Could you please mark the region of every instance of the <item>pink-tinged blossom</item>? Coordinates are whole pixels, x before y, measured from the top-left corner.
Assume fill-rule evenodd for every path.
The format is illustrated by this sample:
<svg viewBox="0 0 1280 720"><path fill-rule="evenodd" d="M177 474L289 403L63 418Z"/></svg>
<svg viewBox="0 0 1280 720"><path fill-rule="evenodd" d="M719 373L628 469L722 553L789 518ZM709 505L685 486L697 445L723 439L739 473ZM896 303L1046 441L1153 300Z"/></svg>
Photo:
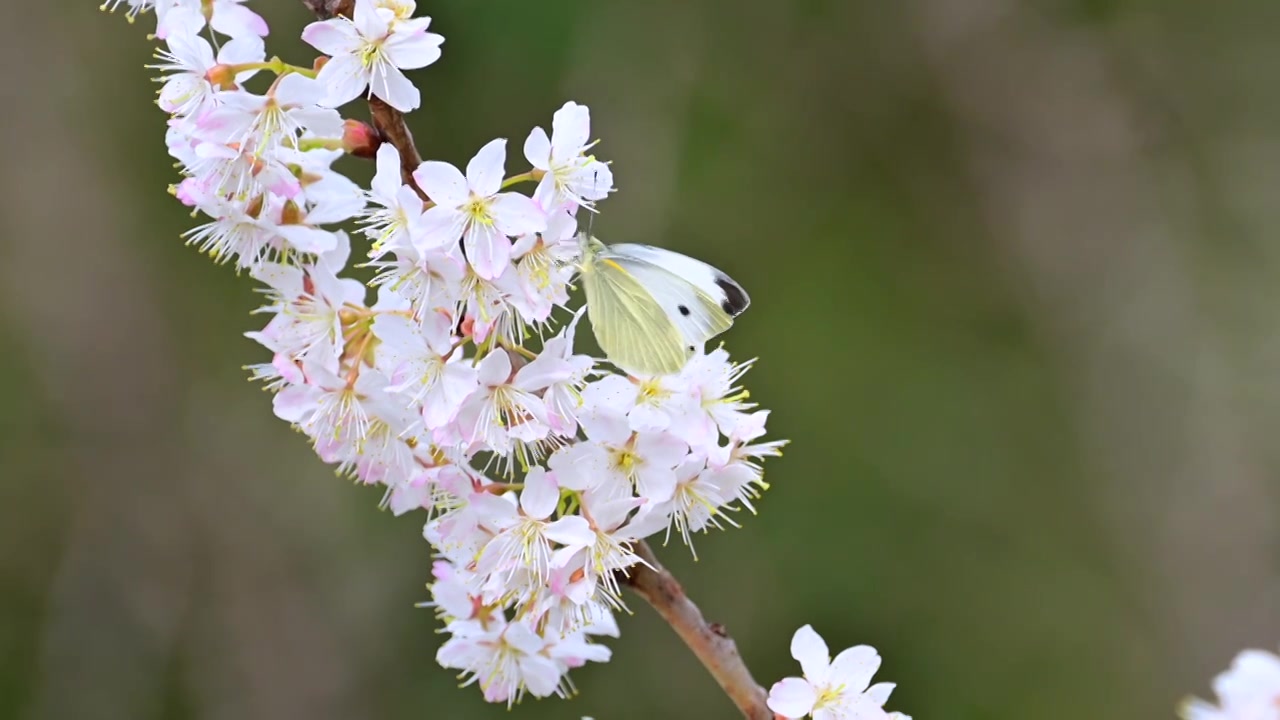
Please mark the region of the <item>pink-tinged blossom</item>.
<svg viewBox="0 0 1280 720"><path fill-rule="evenodd" d="M1229 669L1217 676L1212 683L1217 700L1216 705L1197 698L1187 699L1179 709L1179 716L1185 720L1280 720L1280 657L1270 651L1252 649L1241 652L1233 661Z"/></svg>
<svg viewBox="0 0 1280 720"><path fill-rule="evenodd" d="M342 17L310 24L304 30L302 39L330 58L316 78L327 88L325 103L331 107L341 106L366 92L383 100L398 110L409 113L420 105L420 92L401 70L423 68L439 59L444 38L428 31L429 17L398 20L395 11L377 5L373 0L357 0L353 20Z"/></svg>
<svg viewBox="0 0 1280 720"><path fill-rule="evenodd" d="M301 193L301 185L290 169L274 157L255 157L234 143L204 141L194 138L195 143L190 152L184 152L182 159L185 173L189 176L179 189L178 197L186 204L196 206L222 200L230 200L247 207L250 202L266 193L282 198L292 199ZM175 142L170 148L181 146Z"/></svg>
<svg viewBox="0 0 1280 720"><path fill-rule="evenodd" d="M323 88L318 81L292 72L281 78L268 94L261 96L242 91L222 93L218 107L202 116L196 122L196 134L202 139L236 146L244 153L256 159L273 158L279 149L296 147L299 136L305 131L319 137L340 138L343 130L342 119L335 110L320 107L318 103L323 95Z"/></svg>
<svg viewBox="0 0 1280 720"><path fill-rule="evenodd" d="M816 720L883 720L887 717L883 707L894 687L891 683L868 684L880 665L880 657L873 647L862 645L846 649L832 659L825 642L808 624L796 631L791 643L791 656L800 663L804 676L787 678L773 685L768 696L768 707L781 717L794 719L810 716ZM896 715L904 720L910 720L906 716Z"/></svg>
<svg viewBox="0 0 1280 720"><path fill-rule="evenodd" d="M530 233L517 239L512 247L511 256L514 261L514 270L502 273L496 283L511 304L526 321L538 324L547 323L555 306L566 306L569 300L568 285L575 271L574 261L579 254L579 244L576 235L577 220L566 210L558 210L549 214L546 230L539 233Z"/></svg>
<svg viewBox="0 0 1280 720"><path fill-rule="evenodd" d="M400 154L390 143L381 145L376 155L376 172L371 184L369 199L373 206L364 218L365 227L364 234L372 240L370 257L379 258L388 253L405 253L414 250L414 236L420 233L423 214L423 204L416 192L402 181Z"/></svg>
<svg viewBox="0 0 1280 720"><path fill-rule="evenodd" d="M625 416L607 409L596 408L581 415L579 419L585 429L589 442L580 442L557 452L550 460L550 467L557 472L562 486L579 491L590 491L607 498L626 498L633 493L654 503L664 502L672 498L676 485L675 469L689 453L688 445L678 437L664 432L634 433L629 429Z"/></svg>
<svg viewBox="0 0 1280 720"><path fill-rule="evenodd" d="M308 206L307 221L313 224L327 224L339 222L364 214L368 198L367 193L351 180L332 168L333 163L345 155L344 151L321 148L297 149L285 147L278 150L275 158L292 170L301 188L302 201ZM305 142L313 137L309 132L300 139Z"/></svg>
<svg viewBox="0 0 1280 720"><path fill-rule="evenodd" d="M526 372L528 365L513 375L510 357L506 350L496 350L485 357L478 366L479 389L464 402L458 413L457 424L461 437L465 442L479 445L501 455L506 455L518 446L537 453L535 445L548 436L549 430L544 401L535 393L544 387L536 384L538 378Z"/></svg>
<svg viewBox="0 0 1280 720"><path fill-rule="evenodd" d="M337 277L331 267L324 263L302 266L265 263L251 270L254 277L268 285L267 295L272 303L259 311L272 313L273 317L263 330L245 334L274 352L283 354L295 361L310 360L336 375L339 371L339 360L343 346L341 311L348 305L357 306L363 303L366 288L359 281Z"/></svg>
<svg viewBox="0 0 1280 720"><path fill-rule="evenodd" d="M592 208L594 201L604 199L613 188L613 176L608 165L585 153L594 144L590 140L590 119L588 107L569 101L554 114L551 137L540 127L533 128L524 145L524 154L533 167L545 172L534 194L535 201L543 208L549 210L567 202Z"/></svg>
<svg viewBox="0 0 1280 720"><path fill-rule="evenodd" d="M750 411L756 407L754 403L746 402L748 395L738 383L754 361L733 364L725 350L718 348L709 353L694 355L682 370L678 377L683 389L683 394L691 400L692 409L676 422L675 430L688 440L692 447L707 449L713 447L719 435L732 436L736 427L744 422Z"/></svg>
<svg viewBox="0 0 1280 720"><path fill-rule="evenodd" d="M216 32L234 38L251 37L263 37L269 34L268 25L262 17L243 5L246 0L157 0L155 7L158 22L156 36L162 40L176 34L196 35L208 25Z"/></svg>
<svg viewBox="0 0 1280 720"><path fill-rule="evenodd" d="M478 682L487 701L512 705L526 693L539 697L545 697L557 692L562 675L559 665L543 652L547 642L521 621L503 625L471 623L451 623L452 638L439 649L436 659L442 666L462 671L465 678L464 686Z"/></svg>
<svg viewBox="0 0 1280 720"><path fill-rule="evenodd" d="M673 431L684 439L690 440L684 433L686 420L694 415L697 402L688 391L688 387L678 375L665 375L641 378L635 378L615 374L605 376L587 386L583 392L583 399L595 408L626 416L628 427L636 432L652 432Z"/></svg>
<svg viewBox="0 0 1280 720"><path fill-rule="evenodd" d="M426 161L412 174L418 185L435 204L423 216L422 248L450 246L461 237L467 258L479 278L491 280L501 275L508 265L511 254L511 237L545 230L547 218L530 198L513 192L499 193L504 177L506 139L496 139L485 145L468 164L465 177L453 164L437 161Z"/></svg>
<svg viewBox="0 0 1280 720"><path fill-rule="evenodd" d="M466 473L456 464L445 460L443 464L419 468L410 474L405 481L390 488L386 506L397 516L416 510L434 511L438 499L441 494L440 488L463 481L467 478ZM422 462L426 462L419 453L416 457Z"/></svg>
<svg viewBox="0 0 1280 720"><path fill-rule="evenodd" d="M485 524L496 533L477 558L476 572L481 575L493 575L498 582L500 597L512 587L511 579L518 572L527 573L539 588L546 585L550 570L554 546L586 546L592 542L593 536L587 520L580 516L572 515L551 519L560 498L559 489L553 474L540 467L533 467L525 476L517 505L492 495L477 500L487 505Z"/></svg>
<svg viewBox="0 0 1280 720"><path fill-rule="evenodd" d="M581 309L560 333L545 342L541 353L524 370L539 384L545 384L543 396L549 426L555 434L565 437L576 436L578 426L577 415L583 404L581 392L594 368L595 361L591 356L577 354L573 351L576 326L582 315Z"/></svg>
<svg viewBox="0 0 1280 720"><path fill-rule="evenodd" d="M208 41L201 37L185 33L176 33L167 39L167 49L157 51L156 56L160 63L151 67L165 73L157 104L165 111L178 116L197 116L217 105L219 92L229 88L218 88L209 80L209 74L216 66L261 62L266 58L262 40L254 35L230 40L223 45L216 56ZM240 84L250 79L257 71L249 70L235 74L233 82Z"/></svg>
<svg viewBox="0 0 1280 720"><path fill-rule="evenodd" d="M378 363L390 377L392 383L387 389L401 398L405 406L420 407L423 424L429 430L439 429L453 420L465 399L478 389L477 369L469 362L447 359L453 352L450 318L442 313L430 313L420 323L403 314L381 313L374 321L372 331L381 340L377 350Z"/></svg>
<svg viewBox="0 0 1280 720"><path fill-rule="evenodd" d="M201 198L205 203L203 210L214 218L196 227L184 234L185 241L220 264L234 259L238 267L249 268L255 267L274 246L278 246L278 237L274 225L267 220L251 215L238 203L229 202L216 195Z"/></svg>

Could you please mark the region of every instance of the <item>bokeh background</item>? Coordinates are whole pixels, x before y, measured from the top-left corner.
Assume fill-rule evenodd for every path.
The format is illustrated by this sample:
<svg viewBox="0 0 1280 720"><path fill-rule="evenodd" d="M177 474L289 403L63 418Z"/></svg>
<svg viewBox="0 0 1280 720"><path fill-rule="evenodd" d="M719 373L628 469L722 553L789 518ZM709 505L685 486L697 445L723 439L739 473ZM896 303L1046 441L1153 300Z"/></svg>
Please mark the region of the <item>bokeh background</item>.
<svg viewBox="0 0 1280 720"><path fill-rule="evenodd" d="M762 684L797 671L786 650L793 629L810 622L836 647L871 642L887 659L879 677L900 683L890 706L926 719L1169 718L1182 694L1200 692L1239 648L1280 642L1280 291L1280 82L1280 4L1183 0L649 0L443 0L419 4L447 38L441 62L415 74L427 100L411 122L425 155L462 163L490 137L521 139L568 98L590 104L601 157L612 159L620 191L603 205L595 230L602 238L667 245L719 264L751 290L755 304L726 338L736 357L760 357L746 382L790 450L767 467L773 487L743 529L699 538L699 563L678 545L660 551L710 617L727 625ZM266 356L240 333L259 326L251 283L181 245L192 218L163 191L174 178L149 77L147 26L97 12L93 0L55 0L12 7L0 29L3 154L0 190L0 717L48 719L517 718L731 718L734 710L666 627L637 599L610 664L575 672L579 697L490 708L432 660L440 637L423 600L430 560L417 519L377 511L378 491L339 481L271 411L269 399L240 368ZM268 50L305 63L300 2L256 1L275 29Z"/></svg>

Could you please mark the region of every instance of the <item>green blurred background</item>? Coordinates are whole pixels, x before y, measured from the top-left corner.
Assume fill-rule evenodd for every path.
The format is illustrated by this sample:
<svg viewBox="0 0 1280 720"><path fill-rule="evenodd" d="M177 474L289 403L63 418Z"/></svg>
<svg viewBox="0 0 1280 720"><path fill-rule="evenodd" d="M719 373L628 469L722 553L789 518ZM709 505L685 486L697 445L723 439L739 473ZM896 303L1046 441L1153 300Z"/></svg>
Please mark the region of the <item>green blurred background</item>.
<svg viewBox="0 0 1280 720"><path fill-rule="evenodd" d="M1167 718L1184 692L1200 692L1238 649L1280 641L1280 443L1280 325L1277 321L1280 194L1280 4L1183 0L652 0L444 0L419 4L447 40L441 62L416 74L426 105L411 121L425 155L461 163L492 136L512 137L512 172L525 134L569 98L586 103L621 190L604 204L595 231L607 240L663 244L717 263L749 288L756 303L726 338L735 356L761 358L746 380L754 399L772 410L771 434L794 440L786 456L767 465L773 487L743 529L699 538L699 563L676 545L660 551L710 617L727 625L762 684L796 672L787 647L794 628L811 622L835 648L870 642L886 657L880 678L900 683L890 706L926 720ZM272 411L240 366L267 358L242 332L259 327L251 281L210 263L176 238L194 222L163 190L174 178L148 76L151 17L132 27L86 0L15 4L0 27L5 154L0 166L0 281L7 310L0 319L0 718L51 718L730 718L734 710L669 631L636 599L611 663L575 672L579 697L490 708L432 660L441 635L423 600L430 562L419 519L378 512L379 492L340 481ZM306 63L300 2L258 0L274 31L268 50Z"/></svg>

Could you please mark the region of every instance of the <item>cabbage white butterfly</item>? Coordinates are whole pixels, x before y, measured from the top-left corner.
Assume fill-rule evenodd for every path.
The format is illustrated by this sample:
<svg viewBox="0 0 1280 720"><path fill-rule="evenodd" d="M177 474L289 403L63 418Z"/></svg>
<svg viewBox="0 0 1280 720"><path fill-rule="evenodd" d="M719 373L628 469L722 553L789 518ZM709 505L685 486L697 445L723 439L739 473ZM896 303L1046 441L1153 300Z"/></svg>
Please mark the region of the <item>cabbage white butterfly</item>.
<svg viewBox="0 0 1280 720"><path fill-rule="evenodd" d="M588 313L596 339L610 361L629 372L656 375L678 373L698 347L730 327L735 317L746 309L751 301L740 285L716 268L686 255L651 246L635 244L607 245L585 233L579 236L581 255L578 272L586 294Z"/></svg>

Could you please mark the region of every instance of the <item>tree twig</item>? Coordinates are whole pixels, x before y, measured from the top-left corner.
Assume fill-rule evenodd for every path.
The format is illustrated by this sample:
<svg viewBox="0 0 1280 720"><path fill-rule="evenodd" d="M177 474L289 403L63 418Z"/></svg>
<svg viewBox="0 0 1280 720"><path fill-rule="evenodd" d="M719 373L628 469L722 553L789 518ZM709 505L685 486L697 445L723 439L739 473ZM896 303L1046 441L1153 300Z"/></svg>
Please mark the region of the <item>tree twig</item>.
<svg viewBox="0 0 1280 720"><path fill-rule="evenodd" d="M734 642L720 624L707 622L696 605L687 597L683 588L673 575L661 565L648 544L642 541L636 545L636 554L652 567L639 564L631 568L625 582L660 614L707 669L746 718L750 720L774 720L774 715L766 704L767 694L756 682L740 656Z"/></svg>
<svg viewBox="0 0 1280 720"><path fill-rule="evenodd" d="M402 181L414 189L423 200L427 199L414 180L412 174L422 161L403 114L377 97L370 96L368 100L373 127L377 130L383 141L391 143L400 153ZM355 0L302 0L304 6L311 10L319 19L324 20L339 16L352 18L354 10Z"/></svg>

